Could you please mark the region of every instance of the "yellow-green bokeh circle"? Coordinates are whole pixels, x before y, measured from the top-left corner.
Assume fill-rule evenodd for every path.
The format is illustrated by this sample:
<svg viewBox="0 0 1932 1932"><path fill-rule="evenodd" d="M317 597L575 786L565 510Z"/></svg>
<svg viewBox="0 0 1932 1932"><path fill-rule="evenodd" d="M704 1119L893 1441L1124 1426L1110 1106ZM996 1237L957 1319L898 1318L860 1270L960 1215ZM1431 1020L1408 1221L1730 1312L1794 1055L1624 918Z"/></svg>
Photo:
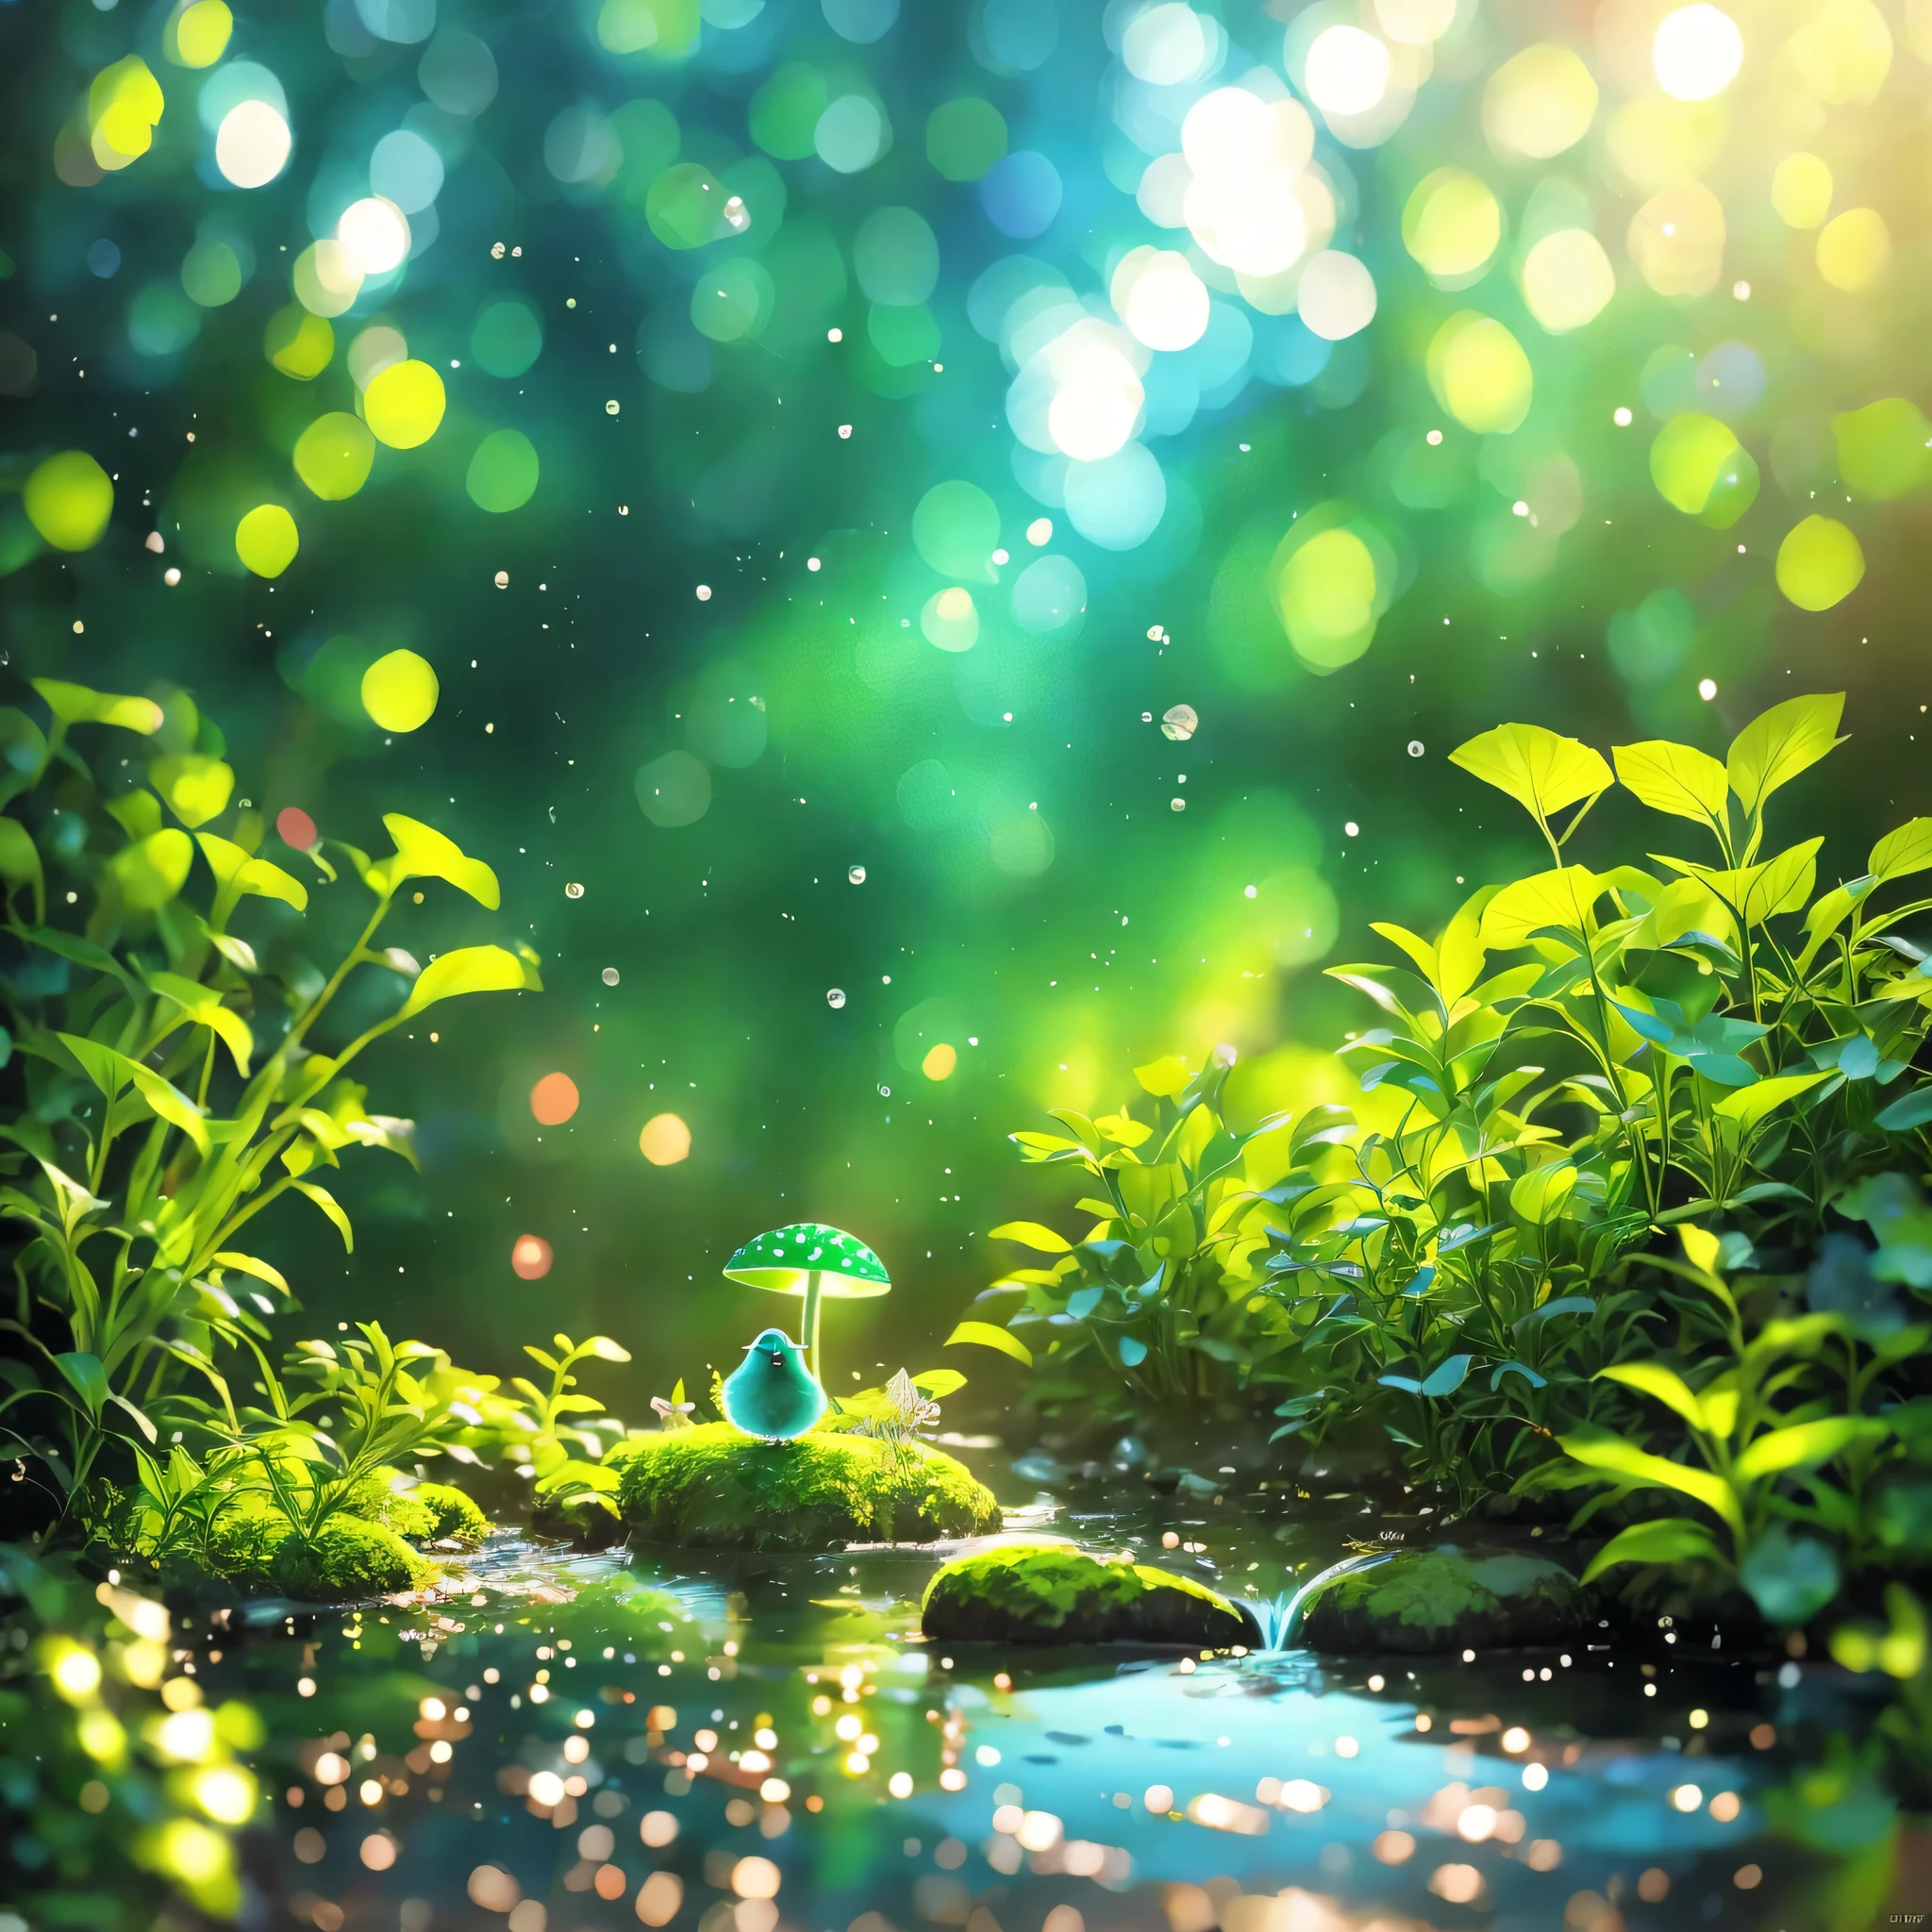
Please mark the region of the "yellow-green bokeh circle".
<svg viewBox="0 0 1932 1932"><path fill-rule="evenodd" d="M345 499L357 493L368 479L374 460L376 441L364 421L345 411L333 411L314 420L297 440L292 459L298 476L316 497L331 501Z"/></svg>
<svg viewBox="0 0 1932 1932"><path fill-rule="evenodd" d="M75 552L92 548L105 532L113 508L113 486L106 472L92 456L80 451L66 451L42 460L29 475L23 492L26 515L41 538L56 549Z"/></svg>
<svg viewBox="0 0 1932 1932"><path fill-rule="evenodd" d="M394 733L413 732L426 723L436 710L440 689L434 668L414 651L400 648L386 655L369 666L361 680L360 696L365 712L383 730Z"/></svg>
<svg viewBox="0 0 1932 1932"><path fill-rule="evenodd" d="M271 503L257 506L241 519L235 534L235 550L241 561L253 574L265 579L279 576L299 552L299 534L291 514L282 505Z"/></svg>

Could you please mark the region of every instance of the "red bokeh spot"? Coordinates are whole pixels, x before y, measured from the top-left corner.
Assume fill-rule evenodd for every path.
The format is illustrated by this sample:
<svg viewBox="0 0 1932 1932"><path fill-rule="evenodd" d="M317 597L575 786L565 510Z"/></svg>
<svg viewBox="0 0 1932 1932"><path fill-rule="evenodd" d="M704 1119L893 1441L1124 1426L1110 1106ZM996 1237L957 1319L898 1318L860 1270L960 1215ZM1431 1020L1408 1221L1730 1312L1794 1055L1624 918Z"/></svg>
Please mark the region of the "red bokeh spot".
<svg viewBox="0 0 1932 1932"><path fill-rule="evenodd" d="M573 1117L579 1106L579 1093L576 1085L565 1073L554 1072L541 1077L531 1089L529 1103L532 1114L539 1124L548 1126L561 1124Z"/></svg>
<svg viewBox="0 0 1932 1932"><path fill-rule="evenodd" d="M538 1280L547 1275L553 1265L553 1251L549 1242L530 1233L519 1237L512 1247L511 1265L516 1275L525 1280Z"/></svg>
<svg viewBox="0 0 1932 1932"><path fill-rule="evenodd" d="M306 852L313 849L318 841L318 830L312 818L299 807L290 806L282 809L276 818L276 828L280 837L291 847Z"/></svg>

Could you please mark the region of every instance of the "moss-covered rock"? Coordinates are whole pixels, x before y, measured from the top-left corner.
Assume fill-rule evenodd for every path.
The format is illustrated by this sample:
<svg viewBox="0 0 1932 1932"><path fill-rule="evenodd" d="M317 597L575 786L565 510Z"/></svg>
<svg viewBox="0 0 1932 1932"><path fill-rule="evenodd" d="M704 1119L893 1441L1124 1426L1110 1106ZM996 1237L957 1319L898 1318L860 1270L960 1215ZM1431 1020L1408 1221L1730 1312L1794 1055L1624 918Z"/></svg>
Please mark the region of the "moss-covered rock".
<svg viewBox="0 0 1932 1932"><path fill-rule="evenodd" d="M624 1466L617 1500L625 1524L636 1537L693 1548L761 1550L827 1550L860 1541L921 1541L987 1533L1000 1526L995 1499L960 1462L916 1441L899 1448L872 1438L821 1431L783 1442L762 1442L721 1423L666 1431L641 1444Z"/></svg>
<svg viewBox="0 0 1932 1932"><path fill-rule="evenodd" d="M482 1510L467 1494L452 1486L425 1481L412 1481L397 1470L386 1468L374 1471L350 1493L347 1507L354 1516L392 1530L396 1535L419 1542L454 1541L468 1549L486 1540L492 1527Z"/></svg>
<svg viewBox="0 0 1932 1932"><path fill-rule="evenodd" d="M1193 1579L1123 1557L1095 1557L1061 1542L1004 1542L949 1562L930 1580L922 1607L922 1628L928 1639L1051 1644L1084 1644L1114 1641L1227 1647L1253 1642L1255 1631L1235 1605Z"/></svg>
<svg viewBox="0 0 1932 1932"><path fill-rule="evenodd" d="M332 1602L421 1589L435 1578L438 1570L391 1529L340 1513L329 1520L310 1541L289 1534L275 1552L268 1575L275 1588L293 1598L319 1602Z"/></svg>
<svg viewBox="0 0 1932 1932"><path fill-rule="evenodd" d="M1345 1655L1441 1653L1461 1650L1554 1643L1579 1636L1586 1624L1587 1599L1575 1578L1554 1562L1524 1555L1475 1556L1448 1547L1398 1553L1317 1586L1303 1604L1299 1641L1315 1650Z"/></svg>

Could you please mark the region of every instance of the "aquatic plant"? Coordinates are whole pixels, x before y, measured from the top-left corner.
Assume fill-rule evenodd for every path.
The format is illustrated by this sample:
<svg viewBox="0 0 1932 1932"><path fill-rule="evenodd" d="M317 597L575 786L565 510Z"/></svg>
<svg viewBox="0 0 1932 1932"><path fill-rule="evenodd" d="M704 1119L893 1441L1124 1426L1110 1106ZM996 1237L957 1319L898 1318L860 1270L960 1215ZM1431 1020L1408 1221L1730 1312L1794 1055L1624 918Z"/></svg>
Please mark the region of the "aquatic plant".
<svg viewBox="0 0 1932 1932"><path fill-rule="evenodd" d="M356 941L326 976L305 958L288 915L258 920L252 938L233 928L245 908L264 901L303 913L311 889L262 853L263 823L244 803L229 813L235 774L212 747L220 741L189 705L171 724L160 704L37 678L45 723L17 708L0 709L8 770L0 789L7 970L0 976L8 1047L24 1058L23 1084L0 1129L11 1148L0 1215L25 1230L6 1338L3 1453L28 1465L64 1531L92 1476L110 1492L176 1418L213 1424L319 1529L356 1476L418 1440L427 1401L405 1363L436 1355L419 1342L395 1352L372 1324L358 1344L305 1343L303 1365L359 1434L323 1481L296 1477L329 1457L267 1365L265 1319L291 1291L281 1272L237 1242L256 1217L289 1193L311 1203L352 1248L349 1217L318 1176L351 1147L378 1147L412 1159L410 1123L371 1111L349 1069L370 1044L445 999L471 992L540 988L534 955L496 945L467 946L418 962L375 940L408 881L443 880L492 909L500 900L494 874L432 827L397 813L384 818L395 850L375 861L341 841L318 841L304 855L325 889L351 872L373 900ZM329 1051L313 1040L348 979L362 969L389 974L402 995L391 1011ZM72 733L99 729L161 743L126 785L114 738L92 766ZM255 1372L272 1408L253 1421L235 1404L232 1377ZM171 1533L190 1506L151 1456ZM48 870L75 883L50 896Z"/></svg>

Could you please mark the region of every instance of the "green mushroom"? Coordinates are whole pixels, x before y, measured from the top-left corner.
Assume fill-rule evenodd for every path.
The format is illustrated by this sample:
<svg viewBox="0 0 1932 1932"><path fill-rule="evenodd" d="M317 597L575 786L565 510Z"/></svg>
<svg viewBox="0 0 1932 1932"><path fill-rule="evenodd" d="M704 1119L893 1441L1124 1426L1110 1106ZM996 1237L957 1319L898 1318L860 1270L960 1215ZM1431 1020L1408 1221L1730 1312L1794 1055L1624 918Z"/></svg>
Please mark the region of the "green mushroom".
<svg viewBox="0 0 1932 1932"><path fill-rule="evenodd" d="M796 1224L763 1234L738 1249L723 1270L727 1278L775 1292L804 1296L803 1338L809 1368L823 1385L825 1379L819 1346L820 1307L823 1298L870 1298L888 1294L892 1284L875 1254L856 1237L823 1224Z"/></svg>

